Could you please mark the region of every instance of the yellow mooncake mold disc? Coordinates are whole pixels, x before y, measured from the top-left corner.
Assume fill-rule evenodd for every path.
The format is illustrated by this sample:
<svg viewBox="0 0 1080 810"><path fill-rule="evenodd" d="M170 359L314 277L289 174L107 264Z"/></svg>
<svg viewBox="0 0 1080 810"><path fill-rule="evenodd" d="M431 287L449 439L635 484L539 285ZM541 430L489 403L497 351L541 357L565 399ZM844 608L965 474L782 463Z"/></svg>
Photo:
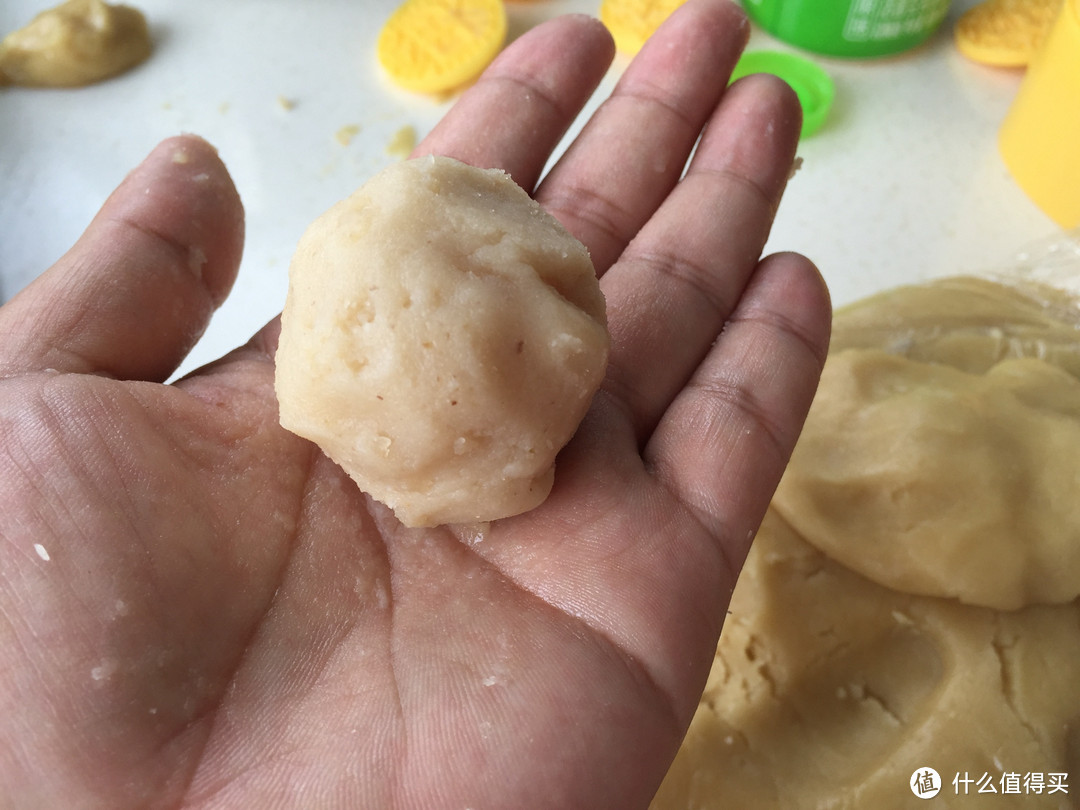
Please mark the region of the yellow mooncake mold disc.
<svg viewBox="0 0 1080 810"><path fill-rule="evenodd" d="M599 17L611 33L619 51L631 56L637 53L652 34L675 9L682 5L685 0L603 0L600 8Z"/></svg>
<svg viewBox="0 0 1080 810"><path fill-rule="evenodd" d="M1063 5L1063 0L988 0L969 9L958 19L954 32L957 48L966 57L984 64L1006 67L1021 67L1027 64L1046 36Z"/></svg>
<svg viewBox="0 0 1080 810"><path fill-rule="evenodd" d="M379 36L377 47L378 60L394 82L409 90L426 93L442 93L451 91L477 78L503 47L507 29L507 16L502 0L406 0L388 19Z"/></svg>

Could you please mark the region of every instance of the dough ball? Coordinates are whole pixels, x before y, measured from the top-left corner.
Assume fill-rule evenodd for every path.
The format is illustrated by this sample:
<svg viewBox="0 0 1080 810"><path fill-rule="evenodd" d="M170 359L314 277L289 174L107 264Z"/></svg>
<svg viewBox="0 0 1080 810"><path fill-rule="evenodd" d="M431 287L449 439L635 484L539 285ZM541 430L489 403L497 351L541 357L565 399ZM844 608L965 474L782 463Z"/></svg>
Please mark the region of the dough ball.
<svg viewBox="0 0 1080 810"><path fill-rule="evenodd" d="M476 169L448 158L427 157L392 165L315 221L303 236L293 260L277 358L276 386L283 426L315 442L367 492L392 508L404 525L417 526L488 521L526 511L543 502L552 487L555 456L573 435L605 373L609 344L603 299L588 251L503 172Z"/></svg>
<svg viewBox="0 0 1080 810"><path fill-rule="evenodd" d="M885 810L914 807L908 781L917 767L935 767L947 785L935 801L944 806L969 806L950 784L954 773L991 774L999 788L1003 773L1077 773L1080 766L1080 605L1036 606L1008 613L894 591L876 584L828 559L770 510L753 545L734 594L707 687L684 742L651 807L656 810L879 808ZM987 803L1004 808L1061 807L1069 796L995 794ZM974 807L987 796L967 796Z"/></svg>
<svg viewBox="0 0 1080 810"><path fill-rule="evenodd" d="M1070 601L1080 595L1080 498L1075 497L1080 474L1080 389L1076 313L1014 287L973 280L953 280L900 290L836 314L837 336L800 441L774 499L774 507L816 548L874 581L904 592L954 598L966 603L1002 609Z"/></svg>

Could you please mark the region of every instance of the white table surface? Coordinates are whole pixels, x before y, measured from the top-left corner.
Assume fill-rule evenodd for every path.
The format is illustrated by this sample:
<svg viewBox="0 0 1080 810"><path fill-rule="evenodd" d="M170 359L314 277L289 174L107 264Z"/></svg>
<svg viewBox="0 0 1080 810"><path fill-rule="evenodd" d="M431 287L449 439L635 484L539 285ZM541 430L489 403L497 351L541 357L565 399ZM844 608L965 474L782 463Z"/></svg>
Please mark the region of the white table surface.
<svg viewBox="0 0 1080 810"><path fill-rule="evenodd" d="M0 89L0 301L9 298L68 248L122 177L162 138L182 131L199 133L217 146L233 175L247 211L247 242L239 278L231 295L182 369L195 368L241 343L282 308L289 262L296 241L311 220L393 159L386 147L400 127L413 126L421 137L450 106L395 89L380 73L373 50L378 30L399 0L132 0L149 18L158 47L149 61L135 71L97 86L70 90ZM900 56L868 62L815 57L837 83L837 100L825 128L799 145L804 164L790 184L767 249L803 251L820 266L839 304L897 284L961 272L981 272L1009 265L1018 251L1061 232L1013 182L999 155L995 135L1019 84L1021 72L976 66L958 54L951 41L952 22L973 0L958 0L943 28L927 45ZM596 14L600 0L535 0L508 4L512 37L545 18L573 10ZM0 6L0 31L9 32L52 4L52 0L5 0ZM619 57L589 109L608 93L626 61ZM791 50L758 30L749 47ZM334 136L347 125L360 130L346 145ZM285 110L279 97L296 104Z"/></svg>

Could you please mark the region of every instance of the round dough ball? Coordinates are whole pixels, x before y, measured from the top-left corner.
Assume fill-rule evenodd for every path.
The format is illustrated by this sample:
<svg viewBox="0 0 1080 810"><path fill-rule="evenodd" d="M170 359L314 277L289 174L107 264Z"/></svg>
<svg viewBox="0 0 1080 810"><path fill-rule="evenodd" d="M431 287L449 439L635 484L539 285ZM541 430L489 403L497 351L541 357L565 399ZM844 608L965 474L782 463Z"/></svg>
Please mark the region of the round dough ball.
<svg viewBox="0 0 1080 810"><path fill-rule="evenodd" d="M552 487L555 455L573 435L605 373L609 345L603 297L587 250L502 171L476 169L449 158L427 157L392 165L315 221L303 236L293 260L277 358L276 386L283 426L315 442L367 492L389 506L406 526L483 522L523 512L543 502Z"/></svg>
<svg viewBox="0 0 1080 810"><path fill-rule="evenodd" d="M1012 287L972 279L954 280L898 290L836 314L837 335L802 435L774 499L774 507L815 547L874 581L904 592L955 598L966 603L1002 609L1070 601L1080 595L1080 498L1075 497L1080 474L1080 381L1071 372L1078 371L1077 316Z"/></svg>
<svg viewBox="0 0 1080 810"><path fill-rule="evenodd" d="M836 563L802 539L771 509L751 549L733 596L709 680L685 740L652 805L652 810L751 808L758 810L823 810L827 808L898 810L918 805L908 786L915 769L933 766L946 783L934 806L982 806L982 795L957 796L951 783L954 774L990 775L999 791L986 803L1005 808L1058 808L1068 804L1069 795L1000 794L1004 773L1076 773L1080 748L1080 604L1037 606L1006 613L933 598L908 595L878 585Z"/></svg>

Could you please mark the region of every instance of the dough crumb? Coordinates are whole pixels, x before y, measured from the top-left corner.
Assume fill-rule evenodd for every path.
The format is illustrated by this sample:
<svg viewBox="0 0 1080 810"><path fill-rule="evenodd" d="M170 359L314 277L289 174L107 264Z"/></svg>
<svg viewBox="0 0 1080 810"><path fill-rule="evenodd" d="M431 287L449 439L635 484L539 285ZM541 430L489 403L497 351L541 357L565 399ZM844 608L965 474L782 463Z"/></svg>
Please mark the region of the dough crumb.
<svg viewBox="0 0 1080 810"><path fill-rule="evenodd" d="M110 659L103 659L100 664L91 669L91 679L96 682L106 681L110 679L117 670L117 663Z"/></svg>
<svg viewBox="0 0 1080 810"><path fill-rule="evenodd" d="M335 139L341 146L347 146L351 143L353 138L360 132L360 126L355 124L351 124L340 127L335 134Z"/></svg>
<svg viewBox="0 0 1080 810"><path fill-rule="evenodd" d="M415 128L410 125L402 127L396 131L386 146L386 151L389 155L404 159L409 157L416 145L417 141L417 134Z"/></svg>

